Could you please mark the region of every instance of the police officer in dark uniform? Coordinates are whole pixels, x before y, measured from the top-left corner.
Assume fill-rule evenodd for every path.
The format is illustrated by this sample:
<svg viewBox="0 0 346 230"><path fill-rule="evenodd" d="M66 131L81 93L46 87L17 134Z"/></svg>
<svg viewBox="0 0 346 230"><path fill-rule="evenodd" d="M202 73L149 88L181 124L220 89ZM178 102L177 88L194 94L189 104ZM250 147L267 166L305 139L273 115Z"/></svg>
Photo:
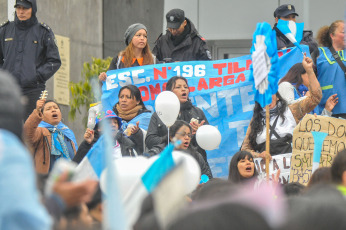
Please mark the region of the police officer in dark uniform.
<svg viewBox="0 0 346 230"><path fill-rule="evenodd" d="M50 27L44 23L38 23L36 16L37 9L36 0L16 0L15 9L15 20L11 22L7 21L0 26L0 68L4 69L10 72L16 79L21 88L23 94L27 99L27 103L24 116L25 121L36 107L36 102L40 95L41 91L45 89L45 82L61 67L61 62L54 35Z"/></svg>
<svg viewBox="0 0 346 230"><path fill-rule="evenodd" d="M173 9L166 14L167 26L167 31L165 35L161 34L155 43L155 47L153 49L153 53L159 61L169 62L180 61L207 60L211 60L211 55L204 38L199 35L198 32L193 24L189 19L185 17L184 11L180 9Z"/></svg>
<svg viewBox="0 0 346 230"><path fill-rule="evenodd" d="M290 47L294 47L294 44L291 42L289 40L276 26L278 22L279 19L287 21L292 21L296 22L296 16L300 16L295 12L295 8L293 5L289 4L285 4L280 6L274 11L275 24L273 28L276 32L277 44L277 48L278 50L285 49ZM314 40L312 31L308 31L304 30L303 33L303 37L300 43L301 44L308 45L311 54L314 52L318 51L318 45L316 41Z"/></svg>

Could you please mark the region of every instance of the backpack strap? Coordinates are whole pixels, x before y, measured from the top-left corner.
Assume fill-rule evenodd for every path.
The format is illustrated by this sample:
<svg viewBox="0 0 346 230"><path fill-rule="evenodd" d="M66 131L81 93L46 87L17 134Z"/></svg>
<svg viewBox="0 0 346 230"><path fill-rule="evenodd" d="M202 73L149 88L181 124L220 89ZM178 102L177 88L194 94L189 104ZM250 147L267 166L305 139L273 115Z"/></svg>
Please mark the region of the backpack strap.
<svg viewBox="0 0 346 230"><path fill-rule="evenodd" d="M340 57L333 47L332 46L329 48L332 54L332 55L337 63L338 63L341 69L343 70L345 77L346 79L346 68L342 61L341 61Z"/></svg>
<svg viewBox="0 0 346 230"><path fill-rule="evenodd" d="M278 121L279 115L278 115L275 120L272 127L271 125L270 128L270 140L273 133L278 140L280 137L276 131L275 130L276 125Z"/></svg>

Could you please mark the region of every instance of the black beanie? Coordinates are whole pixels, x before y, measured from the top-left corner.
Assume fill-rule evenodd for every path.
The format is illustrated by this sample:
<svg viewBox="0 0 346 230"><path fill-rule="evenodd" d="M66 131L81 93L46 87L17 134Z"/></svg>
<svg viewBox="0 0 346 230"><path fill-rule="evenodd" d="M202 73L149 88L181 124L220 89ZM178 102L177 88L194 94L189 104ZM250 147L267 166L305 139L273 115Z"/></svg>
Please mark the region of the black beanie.
<svg viewBox="0 0 346 230"><path fill-rule="evenodd" d="M0 129L4 129L9 131L16 135L20 139L22 139L23 117L23 106L21 102L21 92L19 87L16 83L13 76L9 73L2 70L0 70Z"/></svg>

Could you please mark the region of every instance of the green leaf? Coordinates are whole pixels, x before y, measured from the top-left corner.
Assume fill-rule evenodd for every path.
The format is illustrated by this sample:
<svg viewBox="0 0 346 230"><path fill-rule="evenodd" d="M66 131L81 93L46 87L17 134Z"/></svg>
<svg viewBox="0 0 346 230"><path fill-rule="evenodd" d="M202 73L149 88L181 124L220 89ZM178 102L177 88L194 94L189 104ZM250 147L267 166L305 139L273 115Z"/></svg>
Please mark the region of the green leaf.
<svg viewBox="0 0 346 230"><path fill-rule="evenodd" d="M88 113L89 105L96 102L95 99L92 85L90 83L90 79L96 79L98 82L98 76L101 72L105 72L108 70L112 57L109 57L105 59L96 58L91 56L91 62L87 62L83 63L83 68L81 73L82 77L82 80L76 83L70 81L70 88L71 96L70 105L69 118L72 122L76 117L77 110L80 114L83 108L85 112L85 115L82 120L86 128L87 122L86 124Z"/></svg>

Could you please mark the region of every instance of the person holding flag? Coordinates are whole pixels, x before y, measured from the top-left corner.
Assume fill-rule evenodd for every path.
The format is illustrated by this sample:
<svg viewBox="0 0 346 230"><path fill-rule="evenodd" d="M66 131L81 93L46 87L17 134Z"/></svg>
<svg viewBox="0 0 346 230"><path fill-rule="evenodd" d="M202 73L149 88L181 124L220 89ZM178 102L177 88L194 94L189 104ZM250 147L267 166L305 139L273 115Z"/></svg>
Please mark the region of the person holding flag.
<svg viewBox="0 0 346 230"><path fill-rule="evenodd" d="M290 4L285 4L280 6L274 11L274 13L275 23L273 28L276 32L277 48L278 50L285 49L290 47L294 47L293 43L278 26L279 20L285 21L286 23L291 21L292 22L297 25L296 34L295 32L296 36L300 37L301 40L297 39L298 44L302 44L307 45L309 46L310 54L317 52L318 48L317 42L314 40L312 31L303 31L304 23L296 23L296 16L300 16L295 12L295 8L294 5Z"/></svg>
<svg viewBox="0 0 346 230"><path fill-rule="evenodd" d="M270 149L270 154L275 155L292 152L292 145L291 147L293 130L295 127L304 116L315 108L321 100L322 96L320 85L313 70L313 64L312 59L305 56L302 63L305 70L308 76L309 82L309 87L310 95L303 100L287 106L287 102L277 93L272 95L272 101L269 106L270 112ZM256 101L253 116L253 117L248 128L241 150L250 152L256 158L260 157L265 158L266 154L265 150L266 140L266 113L264 108Z"/></svg>

